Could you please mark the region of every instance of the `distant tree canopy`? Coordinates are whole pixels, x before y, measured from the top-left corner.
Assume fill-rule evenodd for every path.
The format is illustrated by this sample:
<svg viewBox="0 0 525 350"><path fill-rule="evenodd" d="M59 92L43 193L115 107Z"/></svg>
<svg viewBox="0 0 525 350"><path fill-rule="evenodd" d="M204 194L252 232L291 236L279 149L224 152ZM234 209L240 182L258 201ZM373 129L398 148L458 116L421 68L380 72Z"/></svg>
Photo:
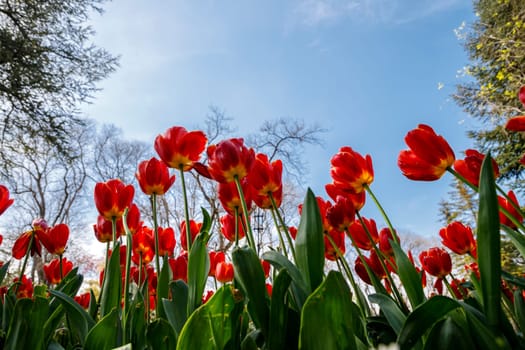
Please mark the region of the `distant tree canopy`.
<svg viewBox="0 0 525 350"><path fill-rule="evenodd" d="M512 183L513 187L523 192L524 182L524 168L518 163L525 150L525 137L519 133L508 133L503 129L508 118L525 113L517 97L518 90L525 82L525 8L523 0L474 0L474 6L478 18L470 27L465 38L465 48L470 58L470 63L466 68L466 73L469 78L468 82L458 85L453 99L470 115L481 122L481 128L470 131L468 135L474 140L477 147L484 152L490 151L499 164L502 182Z"/></svg>
<svg viewBox="0 0 525 350"><path fill-rule="evenodd" d="M86 23L91 13L101 13L100 5L106 0L0 0L0 141L7 142L22 135L38 135L67 153L68 134L84 122L79 115L79 103L87 101L96 88L95 83L104 78L116 68L117 60L105 50L93 45L90 41L93 31Z"/></svg>

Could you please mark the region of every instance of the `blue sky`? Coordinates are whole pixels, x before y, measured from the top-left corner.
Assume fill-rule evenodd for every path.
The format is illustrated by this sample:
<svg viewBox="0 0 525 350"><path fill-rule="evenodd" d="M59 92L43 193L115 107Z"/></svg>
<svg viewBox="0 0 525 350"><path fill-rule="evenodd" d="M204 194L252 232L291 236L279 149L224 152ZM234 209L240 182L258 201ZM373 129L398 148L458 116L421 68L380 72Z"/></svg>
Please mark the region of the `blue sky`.
<svg viewBox="0 0 525 350"><path fill-rule="evenodd" d="M407 232L436 237L438 229L438 202L447 195L450 175L434 183L420 183L406 180L396 166L398 152L405 147L403 137L420 123L429 124L449 141L459 159L471 143L464 134L475 122L463 113L449 97L462 78L457 75L469 61L454 31L464 22L471 23L474 18L471 0L390 0L192 1L163 1L115 0L105 5L105 15L93 19L96 43L121 57L120 68L100 85L102 90L84 110L86 115L101 122L112 123L123 129L127 138L153 142L155 136L174 124L191 129L203 121L212 104L233 118L241 136L254 132L263 121L282 117L302 119L309 123L317 123L327 129L324 148L308 148L309 172L303 183L324 197L324 184L329 183L329 159L343 146L350 146L362 154L370 154L374 160L375 180L372 187L401 234ZM370 200L363 213L383 223Z"/></svg>

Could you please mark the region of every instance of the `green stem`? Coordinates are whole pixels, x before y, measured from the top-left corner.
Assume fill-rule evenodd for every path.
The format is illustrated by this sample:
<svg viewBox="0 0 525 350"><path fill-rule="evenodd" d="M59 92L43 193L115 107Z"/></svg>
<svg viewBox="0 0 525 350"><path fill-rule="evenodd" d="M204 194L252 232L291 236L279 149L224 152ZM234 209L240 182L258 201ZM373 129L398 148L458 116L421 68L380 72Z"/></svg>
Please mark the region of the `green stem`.
<svg viewBox="0 0 525 350"><path fill-rule="evenodd" d="M159 236L158 229L157 212L157 208L156 204L157 200L157 196L156 193L152 193L151 198L152 213L153 219L154 230L155 248L155 262L157 274L161 275L160 274L160 268L159 247ZM158 299L156 305L155 303L156 311L157 315L159 315L159 304Z"/></svg>
<svg viewBox="0 0 525 350"><path fill-rule="evenodd" d="M275 209L274 211L273 207L271 211L272 217L276 225L276 229L277 231L280 244L280 246L285 257L288 258L286 246L283 239L281 230L276 218Z"/></svg>
<svg viewBox="0 0 525 350"><path fill-rule="evenodd" d="M114 215L111 219L112 225L112 233L113 245L113 249L114 251L117 241L117 220L115 216Z"/></svg>
<svg viewBox="0 0 525 350"><path fill-rule="evenodd" d="M59 255L59 261L60 277L60 281L62 281L64 276L63 275L63 262L62 255L63 254Z"/></svg>
<svg viewBox="0 0 525 350"><path fill-rule="evenodd" d="M129 309L129 295L130 273L131 263L132 241L132 236L128 226L127 225L127 210L122 220L124 229L126 234L126 264L124 294L124 308L122 318L123 330L123 334L124 344L128 343L128 334L126 331L128 311Z"/></svg>
<svg viewBox="0 0 525 350"><path fill-rule="evenodd" d="M179 169L181 181L182 189L184 204L184 211L186 227L187 252L191 252L190 251L192 244L191 230L189 212L187 193L187 189L186 189L183 165L181 165Z"/></svg>
<svg viewBox="0 0 525 350"><path fill-rule="evenodd" d="M273 193L269 193L269 197L271 201L273 210L274 210L280 223L280 226L284 229L285 235L287 239L294 261L296 261L296 257L295 250L292 238L289 232L288 227L285 223L283 218L277 206L274 198L272 194Z"/></svg>
<svg viewBox="0 0 525 350"><path fill-rule="evenodd" d="M238 244L239 240L239 216L238 207L235 207L234 210L234 226L235 242L235 246L236 248L240 245Z"/></svg>
<svg viewBox="0 0 525 350"><path fill-rule="evenodd" d="M397 236L395 235L395 231L393 226L388 216L382 206L373 192L370 187L366 184L363 185L363 186L372 199L375 204L379 210L381 214L385 220L388 226L392 233L393 240L397 243L399 243L398 240Z"/></svg>
<svg viewBox="0 0 525 350"><path fill-rule="evenodd" d="M246 224L246 236L249 244L252 249L256 252L257 252L250 221L249 218L249 211L248 211L246 202L241 183L237 175L234 176L234 181L236 185L241 202L241 204L243 211L244 220Z"/></svg>

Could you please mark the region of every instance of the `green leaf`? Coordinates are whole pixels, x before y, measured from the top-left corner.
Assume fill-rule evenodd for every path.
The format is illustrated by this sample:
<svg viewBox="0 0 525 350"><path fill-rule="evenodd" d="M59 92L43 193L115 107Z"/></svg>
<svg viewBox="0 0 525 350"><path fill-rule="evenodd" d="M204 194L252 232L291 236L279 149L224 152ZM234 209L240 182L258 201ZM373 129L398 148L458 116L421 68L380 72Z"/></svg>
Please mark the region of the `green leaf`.
<svg viewBox="0 0 525 350"><path fill-rule="evenodd" d="M13 310L13 316L10 323L3 349L7 350L28 349L42 349L44 346L44 327L42 327L47 318L49 310L48 300L37 296L34 300L25 298L18 299Z"/></svg>
<svg viewBox="0 0 525 350"><path fill-rule="evenodd" d="M0 285L2 285L5 277L9 268L10 262L12 261L8 261L0 267Z"/></svg>
<svg viewBox="0 0 525 350"><path fill-rule="evenodd" d="M269 334L267 342L269 349L286 349L286 341L288 314L288 308L286 300L286 295L291 282L291 278L286 270L281 270L275 279L273 285L272 296L270 310L270 317Z"/></svg>
<svg viewBox="0 0 525 350"><path fill-rule="evenodd" d="M95 324L94 320L91 317L76 301L67 295L59 291L51 290L50 289L49 293L58 299L66 310L66 314L69 316L68 320L71 327L70 332L77 336L77 338L82 345L89 331Z"/></svg>
<svg viewBox="0 0 525 350"><path fill-rule="evenodd" d="M477 312L478 311L471 307L470 308L466 307L466 317L468 321L471 332L472 339L476 344L476 349L488 350L507 349L511 349L511 348L505 338L499 333L495 333L493 327L489 327L485 315Z"/></svg>
<svg viewBox="0 0 525 350"><path fill-rule="evenodd" d="M393 249L395 257L398 275L405 290L413 309L425 301L425 297L421 280L421 276L410 261L408 257L396 241L389 240Z"/></svg>
<svg viewBox="0 0 525 350"><path fill-rule="evenodd" d="M176 337L174 331L172 327L166 320L162 319L156 319L155 321L149 324L146 332L149 343L152 349L159 350L168 350L175 349L177 342Z"/></svg>
<svg viewBox="0 0 525 350"><path fill-rule="evenodd" d="M235 248L232 254L232 259L234 267L234 272L235 278L245 292L248 299L248 308L251 317L257 329L260 329L265 337L268 337L269 325L269 319L270 313L265 283L265 278L261 263L256 253L249 247Z"/></svg>
<svg viewBox="0 0 525 350"><path fill-rule="evenodd" d="M396 335L398 335L402 328L404 323L406 320L406 316L394 300L390 296L383 294L373 294L369 296L369 300L373 303L375 303L379 305L382 312L385 316L393 330L395 331Z"/></svg>
<svg viewBox="0 0 525 350"><path fill-rule="evenodd" d="M323 272L325 259L324 252L324 242L322 222L316 198L311 189L308 189L302 208L302 213L295 242L296 260L297 267L301 272L308 287L308 293L314 290L322 283L323 277Z"/></svg>
<svg viewBox="0 0 525 350"><path fill-rule="evenodd" d="M177 336L178 336L187 319L188 288L185 282L181 280L170 282L170 286L172 298L171 300L165 299L162 300L166 314L168 320L174 329Z"/></svg>
<svg viewBox="0 0 525 350"><path fill-rule="evenodd" d="M354 329L357 326L353 323L360 321L352 318L352 310L351 293L341 273L334 271L330 271L327 277L322 283L308 298L304 305L301 316L301 325L299 341L299 349L321 349L325 350L340 349L356 349L356 345Z"/></svg>
<svg viewBox="0 0 525 350"><path fill-rule="evenodd" d="M158 277L157 288L157 303L159 303L158 309L159 313L158 317L162 318L166 318L165 310L164 309L162 300L168 298L169 292L169 284L171 271L168 262L167 254L163 260L163 262L160 273Z"/></svg>
<svg viewBox="0 0 525 350"><path fill-rule="evenodd" d="M105 272L103 287L100 298L100 311L101 317L105 317L111 310L120 308L122 279L120 261L120 243L117 243L114 248L109 259L108 268Z"/></svg>
<svg viewBox="0 0 525 350"><path fill-rule="evenodd" d="M236 302L233 295L231 285L225 285L215 292L208 302L200 307L189 317L180 334L177 345L177 349L196 349L203 350L228 349L230 344L235 336L234 330L238 321L243 308L242 303Z"/></svg>
<svg viewBox="0 0 525 350"><path fill-rule="evenodd" d="M507 234L513 244L518 250L520 252L521 256L525 256L525 236L505 225L501 225L501 227Z"/></svg>
<svg viewBox="0 0 525 350"><path fill-rule="evenodd" d="M204 233L207 238L204 240L207 242L209 238L209 233L211 228L212 222L211 218L208 212L205 208L201 207L202 217L202 223L200 231L202 233Z"/></svg>
<svg viewBox="0 0 525 350"><path fill-rule="evenodd" d="M293 263L280 253L275 251L268 251L263 254L262 257L265 260L271 263L278 271L285 270L292 280L291 289L292 294L298 310L301 310L304 303L308 295L308 288L304 279L301 273Z"/></svg>
<svg viewBox="0 0 525 350"><path fill-rule="evenodd" d="M495 327L499 326L501 314L501 270L499 209L496 192L492 164L492 158L489 152L483 161L480 178L479 193L479 207L477 229L477 250L479 271L483 305L489 325Z"/></svg>
<svg viewBox="0 0 525 350"><path fill-rule="evenodd" d="M461 305L455 300L439 295L431 298L422 304L409 314L401 331L398 337L398 342L401 350L406 349L411 349L420 339L435 324L453 310L461 308Z"/></svg>
<svg viewBox="0 0 525 350"><path fill-rule="evenodd" d="M458 324L453 317L446 317L439 321L433 326L425 343L424 350L445 349L453 349L462 350L460 349L470 350L475 348L475 346L472 342L471 337L466 333L466 329Z"/></svg>
<svg viewBox="0 0 525 350"><path fill-rule="evenodd" d="M131 342L136 349L147 349L146 328L146 315L144 299L142 291L138 291L132 301L129 308L126 326L126 331Z"/></svg>
<svg viewBox="0 0 525 350"><path fill-rule="evenodd" d="M85 345L85 350L110 350L120 345L120 321L118 315L118 310L115 308L109 312L91 329L86 338Z"/></svg>
<svg viewBox="0 0 525 350"><path fill-rule="evenodd" d="M519 289L514 292L514 311L518 325L521 330L522 334L525 330L525 302L523 299L522 294L523 290Z"/></svg>
<svg viewBox="0 0 525 350"><path fill-rule="evenodd" d="M191 247L188 260L188 306L188 316L197 308L202 304L202 297L208 276L210 263L205 240L205 235L201 233L197 235Z"/></svg>

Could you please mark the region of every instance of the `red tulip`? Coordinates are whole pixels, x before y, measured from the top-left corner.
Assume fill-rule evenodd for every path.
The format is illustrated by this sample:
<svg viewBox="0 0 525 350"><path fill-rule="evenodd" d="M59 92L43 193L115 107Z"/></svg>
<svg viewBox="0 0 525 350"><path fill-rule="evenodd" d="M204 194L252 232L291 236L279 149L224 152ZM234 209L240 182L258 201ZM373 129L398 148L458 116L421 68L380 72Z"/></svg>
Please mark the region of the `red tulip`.
<svg viewBox="0 0 525 350"><path fill-rule="evenodd" d="M519 91L518 96L519 99L523 106L525 107L525 86L522 86Z"/></svg>
<svg viewBox="0 0 525 350"><path fill-rule="evenodd" d="M442 279L450 273L452 269L452 264L450 256L444 249L435 247L422 252L419 256L420 262L424 270L431 275L436 277Z"/></svg>
<svg viewBox="0 0 525 350"><path fill-rule="evenodd" d="M384 228L380 230L379 235L379 250L387 257L392 256L394 255L393 250L390 243L390 240L393 240L399 242L399 239L396 232L394 230L394 236L389 228Z"/></svg>
<svg viewBox="0 0 525 350"><path fill-rule="evenodd" d="M484 159L485 155L477 151L472 149L465 150L465 159L456 160L454 163L454 169L472 184L475 186L479 186L479 179L481 170L481 166ZM498 166L495 160L492 160L492 164L495 178L499 176L499 171Z"/></svg>
<svg viewBox="0 0 525 350"><path fill-rule="evenodd" d="M333 228L329 221L328 222L327 213L329 209L332 205L330 201L326 200L325 200L321 197L317 196L316 199L320 214L322 221L323 228L323 232L326 233L330 232ZM299 213L301 216L302 212L302 205L301 203L298 207Z"/></svg>
<svg viewBox="0 0 525 350"><path fill-rule="evenodd" d="M336 201L334 205L327 209L326 215L329 222L332 227L341 232L347 231L348 227L354 222L355 216L355 209L351 200L347 198L339 196Z"/></svg>
<svg viewBox="0 0 525 350"><path fill-rule="evenodd" d="M159 156L169 167L185 171L191 170L195 162L197 162L205 149L207 141L206 135L201 131L192 131L188 132L184 127L175 126L170 128L164 134L156 136L154 147Z"/></svg>
<svg viewBox="0 0 525 350"><path fill-rule="evenodd" d="M204 304L209 300L210 300L213 295L214 295L214 291L210 290L209 289L206 293L206 294L203 295L202 300L202 304Z"/></svg>
<svg viewBox="0 0 525 350"><path fill-rule="evenodd" d="M264 209L268 209L272 207L272 203L268 196L271 194L279 208L282 200L282 164L281 160L276 160L270 163L268 157L264 154L260 153L256 155L254 164L248 176L248 181L254 191L254 199L258 207Z"/></svg>
<svg viewBox="0 0 525 350"><path fill-rule="evenodd" d="M224 262L225 260L225 256L224 252L220 251L216 252L217 251L210 251L209 254L210 263L210 267L208 275L214 277L216 271L216 267L219 262Z"/></svg>
<svg viewBox="0 0 525 350"><path fill-rule="evenodd" d="M459 255L470 253L475 259L477 255L476 250L476 242L473 236L472 230L470 227L466 226L456 220L440 230L439 233L442 239L442 244L457 254L461 254Z"/></svg>
<svg viewBox="0 0 525 350"><path fill-rule="evenodd" d="M136 232L133 236L132 241L132 261L137 265L141 263L145 265L152 261L155 253L154 246L155 248L153 229L144 226Z"/></svg>
<svg viewBox="0 0 525 350"><path fill-rule="evenodd" d="M169 258L168 261L169 264L173 274L173 280L178 280L180 279L186 282L187 282L188 255L186 251L183 251L178 257L174 258Z"/></svg>
<svg viewBox="0 0 525 350"><path fill-rule="evenodd" d="M93 225L94 232L95 236L99 242L103 243L112 242L112 222L100 215L99 215L97 219L97 224ZM142 222L140 220L140 212L136 204L132 203L129 208L128 213L126 217L126 222L129 230L132 235L142 226ZM116 224L116 236L117 238L121 236L125 233L123 224L122 217L117 219Z"/></svg>
<svg viewBox="0 0 525 350"><path fill-rule="evenodd" d="M12 256L16 259L20 260L25 256L29 248L30 243L31 244L30 251L32 257L35 253L41 256L41 244L38 236L38 232L42 232L33 229L25 232L20 235L15 242L12 248Z"/></svg>
<svg viewBox="0 0 525 350"><path fill-rule="evenodd" d="M100 214L110 221L113 218L121 218L125 210L130 206L134 195L134 189L132 185L125 185L120 179L113 179L106 182L97 183L95 187L94 196L96 207Z"/></svg>
<svg viewBox="0 0 525 350"><path fill-rule="evenodd" d="M69 237L69 227L65 224L59 224L42 232L39 234L39 238L43 246L47 249L50 254L59 255L59 256L63 254Z"/></svg>
<svg viewBox="0 0 525 350"><path fill-rule="evenodd" d="M505 198L498 196L498 201L499 205L507 211L514 218L520 223L523 221L523 217L520 211L516 210L510 201ZM500 211L499 215L500 223L505 225L511 228L517 228L516 224L513 223L504 213ZM513 191L509 191L508 194L509 199L519 208L519 204L517 199Z"/></svg>
<svg viewBox="0 0 525 350"><path fill-rule="evenodd" d="M163 195L173 184L175 180L175 175L170 176L168 166L154 157L149 160L141 162L138 167L138 171L135 175L142 190L146 195L150 195L154 194L159 195Z"/></svg>
<svg viewBox="0 0 525 350"><path fill-rule="evenodd" d="M338 257L337 251L333 244L330 241L329 236L337 248L343 256L346 250L345 243L345 236L344 232L342 232L332 229L329 233L325 233L324 238L325 254L325 258L332 261L336 261Z"/></svg>
<svg viewBox="0 0 525 350"><path fill-rule="evenodd" d="M517 132L521 132L525 131L525 115L521 116L519 116L509 119L506 124L505 127L506 130Z"/></svg>
<svg viewBox="0 0 525 350"><path fill-rule="evenodd" d="M364 189L364 185L368 186L373 182L374 174L371 156L367 155L364 157L349 147L342 147L337 154L332 157L331 162L331 168L330 172L334 185L341 188L342 190L351 191L355 193L361 193Z"/></svg>
<svg viewBox="0 0 525 350"><path fill-rule="evenodd" d="M410 150L404 150L400 152L398 159L398 166L406 177L413 180L430 181L439 179L445 173L446 169L454 164L455 156L453 151L445 139L441 136L436 134L430 126L420 124L417 129L412 130L406 135L405 140Z"/></svg>
<svg viewBox="0 0 525 350"><path fill-rule="evenodd" d="M288 229L289 232L291 237L295 240L295 239L297 235L297 227L293 226L289 226Z"/></svg>
<svg viewBox="0 0 525 350"><path fill-rule="evenodd" d="M453 292L456 299L461 300L465 298L468 294L468 290L462 285L465 283L465 279L460 280L456 279L454 279L450 282L450 286Z"/></svg>
<svg viewBox="0 0 525 350"><path fill-rule="evenodd" d="M7 187L3 185L0 185L0 215L4 213L6 209L12 205L14 201L14 199L8 197L10 196L9 191Z"/></svg>
<svg viewBox="0 0 525 350"><path fill-rule="evenodd" d="M221 232L225 238L231 242L235 242L235 216L228 214L224 214L220 219ZM243 221L241 215L239 215L237 221L238 219L238 236L239 240L245 237L245 232L243 226Z"/></svg>
<svg viewBox="0 0 525 350"><path fill-rule="evenodd" d="M242 212L242 208L241 199L237 188L235 182L230 182L228 183L219 183L218 188L217 194L220 202L223 207L228 213L232 215L235 213L235 209L237 209L239 213ZM249 211L251 209L252 201L252 193L247 181L244 178L241 182L241 185L245 199L246 204Z"/></svg>
<svg viewBox="0 0 525 350"><path fill-rule="evenodd" d="M180 241L182 249L186 251L187 250L187 246L186 221L182 221L180 225ZM198 223L193 220L190 220L190 231L192 243L195 239L195 238L199 233L201 229L202 225L202 223Z"/></svg>
<svg viewBox="0 0 525 350"><path fill-rule="evenodd" d="M363 256L363 259L357 257L354 263L354 267L356 272L363 282L371 285L371 279L365 267L364 262L369 267L371 271L378 279L382 279L386 277L385 272L381 265L381 263L374 250L372 250L369 257Z"/></svg>
<svg viewBox="0 0 525 350"><path fill-rule="evenodd" d="M32 298L33 294L33 283L31 279L28 279L24 274L21 279L20 282L18 277L13 280L13 284L15 284L19 283L17 288L16 293L17 298Z"/></svg>
<svg viewBox="0 0 525 350"><path fill-rule="evenodd" d="M269 262L265 260L261 260L261 263L265 277L266 278L268 278L270 273L271 266Z"/></svg>
<svg viewBox="0 0 525 350"><path fill-rule="evenodd" d="M176 242L174 229L170 227L166 228L158 227L159 250L159 256L166 256L164 255L172 256L175 248Z"/></svg>
<svg viewBox="0 0 525 350"><path fill-rule="evenodd" d="M81 294L74 297L74 299L82 308L87 309L89 308L90 301L91 297L91 293L87 292L82 294Z"/></svg>
<svg viewBox="0 0 525 350"><path fill-rule="evenodd" d="M379 241L379 236L377 227L375 221L372 219L368 219L363 217L362 219L363 223L359 220L356 219L348 228L348 233L351 237L354 245L361 249L370 250L374 247L372 246ZM369 239L368 234L372 239L372 241Z"/></svg>
<svg viewBox="0 0 525 350"><path fill-rule="evenodd" d="M215 277L219 282L224 283L230 282L233 280L234 276L234 271L233 264L226 262L219 262L216 267Z"/></svg>
<svg viewBox="0 0 525 350"><path fill-rule="evenodd" d="M208 169L212 178L219 182L233 182L235 177L236 177L240 180L247 176L253 165L255 157L254 149L245 147L243 138L232 138L234 139L225 140L220 142L216 145L209 146L207 150L208 158Z"/></svg>
<svg viewBox="0 0 525 350"><path fill-rule="evenodd" d="M359 193L355 193L350 190L345 190L339 187L332 183L325 186L325 189L330 198L336 203L338 197L343 197L351 201L355 209L356 210L360 210L364 206L366 198L366 192L362 191Z"/></svg>
<svg viewBox="0 0 525 350"><path fill-rule="evenodd" d="M73 263L65 258L62 259L62 275L60 269L60 259L56 258L43 266L44 273L47 280L49 284L57 284L61 282L62 278L66 276L73 268Z"/></svg>

